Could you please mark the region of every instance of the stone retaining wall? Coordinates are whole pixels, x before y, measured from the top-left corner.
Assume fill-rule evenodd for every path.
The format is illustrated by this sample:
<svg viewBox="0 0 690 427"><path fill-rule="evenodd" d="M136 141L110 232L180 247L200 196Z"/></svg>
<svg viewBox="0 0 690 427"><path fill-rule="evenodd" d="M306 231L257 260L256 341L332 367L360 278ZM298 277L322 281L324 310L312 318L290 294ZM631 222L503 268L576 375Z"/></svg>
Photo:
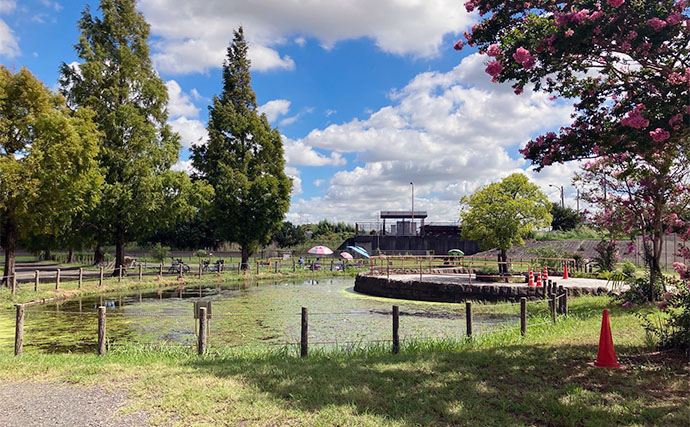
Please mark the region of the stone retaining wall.
<svg viewBox="0 0 690 427"><path fill-rule="evenodd" d="M439 302L461 302L467 300L500 301L507 301L518 302L522 296L531 299L545 299L545 287L530 287L523 284L488 284L484 283L460 284L439 283L430 281L409 281L389 280L385 277L370 275L366 273L359 273L356 277L354 291L374 296L403 299ZM608 289L601 287L596 288L561 285L567 292L568 296L593 295L603 295L608 294Z"/></svg>

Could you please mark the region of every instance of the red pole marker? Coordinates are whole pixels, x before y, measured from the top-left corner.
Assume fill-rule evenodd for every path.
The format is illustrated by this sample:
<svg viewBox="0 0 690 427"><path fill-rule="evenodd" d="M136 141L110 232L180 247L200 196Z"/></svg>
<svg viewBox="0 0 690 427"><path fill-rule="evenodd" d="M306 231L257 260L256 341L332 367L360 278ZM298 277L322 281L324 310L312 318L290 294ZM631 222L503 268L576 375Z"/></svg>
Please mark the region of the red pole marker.
<svg viewBox="0 0 690 427"><path fill-rule="evenodd" d="M534 279L534 277L532 269L530 267L529 273L529 277L528 286L535 286Z"/></svg>

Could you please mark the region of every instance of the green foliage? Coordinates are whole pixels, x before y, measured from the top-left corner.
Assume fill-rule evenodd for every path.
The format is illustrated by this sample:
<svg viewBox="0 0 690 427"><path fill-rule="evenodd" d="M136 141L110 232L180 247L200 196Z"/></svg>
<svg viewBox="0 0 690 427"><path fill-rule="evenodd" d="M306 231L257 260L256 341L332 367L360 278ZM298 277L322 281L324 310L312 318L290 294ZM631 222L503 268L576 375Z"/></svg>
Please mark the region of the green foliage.
<svg viewBox="0 0 690 427"><path fill-rule="evenodd" d="M354 236L355 231L355 227L352 225L344 222L334 223L329 222L326 218L315 224L306 224L301 227L307 231L311 231L311 240L341 240L341 241Z"/></svg>
<svg viewBox="0 0 690 427"><path fill-rule="evenodd" d="M554 270L561 270L563 263L563 261L547 259L545 258L551 258L568 259L573 258L573 254L566 250L561 248L545 246L546 247L532 248L528 249L528 252L532 253L542 260L537 267L545 265Z"/></svg>
<svg viewBox="0 0 690 427"><path fill-rule="evenodd" d="M197 202L213 194L201 183L191 183L185 172L174 172L169 169L177 160L180 147L179 136L173 132L167 122L168 116L166 106L168 99L166 87L154 68L149 53L148 40L150 29L143 15L136 11L136 0L100 0L101 18L92 15L87 5L79 22L80 35L76 50L81 63L75 67L62 63L60 85L71 106L88 106L96 112L95 120L100 131L100 151L98 160L106 177L99 206L85 220L91 227L83 227L82 233L91 233L97 246L116 244L116 268L124 261L124 247L127 242L148 234L153 230L192 216L197 210Z"/></svg>
<svg viewBox="0 0 690 427"><path fill-rule="evenodd" d="M241 27L235 34L233 41L228 48L226 60L223 67L223 91L220 96L215 96L209 111L208 131L209 137L207 144L192 146L192 159L197 178L205 180L214 187L215 195L211 204L210 215L218 236L223 240L238 243L242 248L243 265L259 245L268 243L272 233L279 225L288 209L292 184L285 174L282 141L279 131L271 127L265 115L258 112L255 94L251 87L250 62L246 55L248 47Z"/></svg>
<svg viewBox="0 0 690 427"><path fill-rule="evenodd" d="M461 225L463 238L478 241L480 246L484 250L495 248L507 251L516 245L523 246L526 235L536 228L548 226L552 219L550 212L551 205L547 198L535 184L531 183L525 175L517 173L504 178L501 182L493 183L481 188L469 197L462 197L461 204L463 210L461 214Z"/></svg>
<svg viewBox="0 0 690 427"><path fill-rule="evenodd" d="M563 207L559 204L553 202L551 210L551 214L553 218L551 224L552 229L558 231L568 231L576 229L582 223L582 218L575 209Z"/></svg>
<svg viewBox="0 0 690 427"><path fill-rule="evenodd" d="M157 243L148 249L151 257L156 261L160 263L164 262L168 255L170 251L170 247L163 246L159 243Z"/></svg>
<svg viewBox="0 0 690 427"><path fill-rule="evenodd" d="M18 239L36 235L56 236L62 230L70 228L76 215L97 203L97 191L103 180L95 161L98 150L99 132L92 121L93 112L83 107L71 114L62 96L54 94L25 68L15 74L0 65L0 216L2 220L2 245L6 252L5 271L14 272L14 251Z"/></svg>
<svg viewBox="0 0 690 427"><path fill-rule="evenodd" d="M199 249L194 252L194 255L200 258L209 256L207 251L202 249Z"/></svg>
<svg viewBox="0 0 690 427"><path fill-rule="evenodd" d="M637 269L635 265L631 262L626 260L621 266L621 270L624 276L629 279L635 278Z"/></svg>
<svg viewBox="0 0 690 427"><path fill-rule="evenodd" d="M574 240L597 240L602 238L601 234L597 231L588 227L583 226L567 231L559 231L539 232L534 236L535 240L540 241Z"/></svg>
<svg viewBox="0 0 690 427"><path fill-rule="evenodd" d="M290 221L284 221L278 229L273 234L271 238L280 248L292 247L304 244L306 241L306 234L303 228L295 226Z"/></svg>
<svg viewBox="0 0 690 427"><path fill-rule="evenodd" d="M649 277L644 277L631 280L627 280L626 283L630 289L613 298L625 307L627 307L645 304L649 301L658 299L661 297L663 290L663 285L661 280L655 281L654 285L650 287L650 281Z"/></svg>
<svg viewBox="0 0 690 427"><path fill-rule="evenodd" d="M601 240L597 245L595 249L598 255L593 260L595 264L600 271L611 271L615 270L619 257L620 259L616 241L614 240L609 241Z"/></svg>
<svg viewBox="0 0 690 427"><path fill-rule="evenodd" d="M663 299L657 306L666 312L665 316L656 316L650 315L643 317L643 325L648 332L656 338L658 346L662 349L677 349L686 351L690 350L690 288L687 283L679 282L674 283L676 291L675 293L667 293L663 295Z"/></svg>

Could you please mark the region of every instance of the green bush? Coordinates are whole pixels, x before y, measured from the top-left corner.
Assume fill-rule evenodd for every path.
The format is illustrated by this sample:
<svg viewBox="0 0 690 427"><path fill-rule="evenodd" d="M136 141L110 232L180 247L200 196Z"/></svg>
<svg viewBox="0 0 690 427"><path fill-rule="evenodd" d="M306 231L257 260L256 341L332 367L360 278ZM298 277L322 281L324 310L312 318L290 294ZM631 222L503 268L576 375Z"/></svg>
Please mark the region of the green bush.
<svg viewBox="0 0 690 427"><path fill-rule="evenodd" d="M206 250L200 249L196 251L195 250L194 255L200 258L206 257L208 256L208 252Z"/></svg>
<svg viewBox="0 0 690 427"><path fill-rule="evenodd" d="M625 282L630 286L628 290L613 298L626 307L634 306L647 303L650 299L650 293L652 293L653 299L656 300L660 298L662 293L663 287L662 281L658 280L653 286L650 286L649 276L647 276Z"/></svg>
<svg viewBox="0 0 690 427"><path fill-rule="evenodd" d="M600 271L613 271L619 259L619 254L616 241L614 240L607 241L602 239L597 245L595 249L598 255L594 259L594 263Z"/></svg>
<svg viewBox="0 0 690 427"><path fill-rule="evenodd" d="M168 255L171 247L163 246L159 243L154 244L149 250L152 258L156 261L162 263Z"/></svg>
<svg viewBox="0 0 690 427"><path fill-rule="evenodd" d="M630 279L635 278L637 269L635 265L629 261L625 261L621 266L621 270L625 277Z"/></svg>
<svg viewBox="0 0 690 427"><path fill-rule="evenodd" d="M690 350L690 289L687 283L677 281L675 284L676 293L667 293L663 295L663 299L658 304L658 308L664 312L665 316L657 316L655 317L650 315L642 316L643 325L647 332L655 338L660 349L677 349L686 351Z"/></svg>

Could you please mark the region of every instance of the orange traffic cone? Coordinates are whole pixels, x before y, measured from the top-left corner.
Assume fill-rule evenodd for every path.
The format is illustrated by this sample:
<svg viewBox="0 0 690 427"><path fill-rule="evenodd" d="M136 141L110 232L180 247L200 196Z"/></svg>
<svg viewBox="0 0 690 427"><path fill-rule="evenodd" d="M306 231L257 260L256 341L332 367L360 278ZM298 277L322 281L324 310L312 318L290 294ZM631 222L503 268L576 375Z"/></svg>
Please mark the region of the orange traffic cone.
<svg viewBox="0 0 690 427"><path fill-rule="evenodd" d="M548 267L546 266L544 266L543 279L544 282L546 283L548 280Z"/></svg>
<svg viewBox="0 0 690 427"><path fill-rule="evenodd" d="M533 273L532 268L530 268L529 273L528 287L529 286L535 286L534 279L534 277Z"/></svg>
<svg viewBox="0 0 690 427"><path fill-rule="evenodd" d="M542 285L542 273L543 272L539 271L537 277L536 285L537 287L541 287Z"/></svg>
<svg viewBox="0 0 690 427"><path fill-rule="evenodd" d="M604 309L603 313L598 352L596 361L588 363L589 365L598 367L620 369L624 369L624 367L618 363L616 356L612 339L609 316L608 310Z"/></svg>
<svg viewBox="0 0 690 427"><path fill-rule="evenodd" d="M565 280L568 279L568 273L567 264L564 264L564 270L563 277L561 277Z"/></svg>

